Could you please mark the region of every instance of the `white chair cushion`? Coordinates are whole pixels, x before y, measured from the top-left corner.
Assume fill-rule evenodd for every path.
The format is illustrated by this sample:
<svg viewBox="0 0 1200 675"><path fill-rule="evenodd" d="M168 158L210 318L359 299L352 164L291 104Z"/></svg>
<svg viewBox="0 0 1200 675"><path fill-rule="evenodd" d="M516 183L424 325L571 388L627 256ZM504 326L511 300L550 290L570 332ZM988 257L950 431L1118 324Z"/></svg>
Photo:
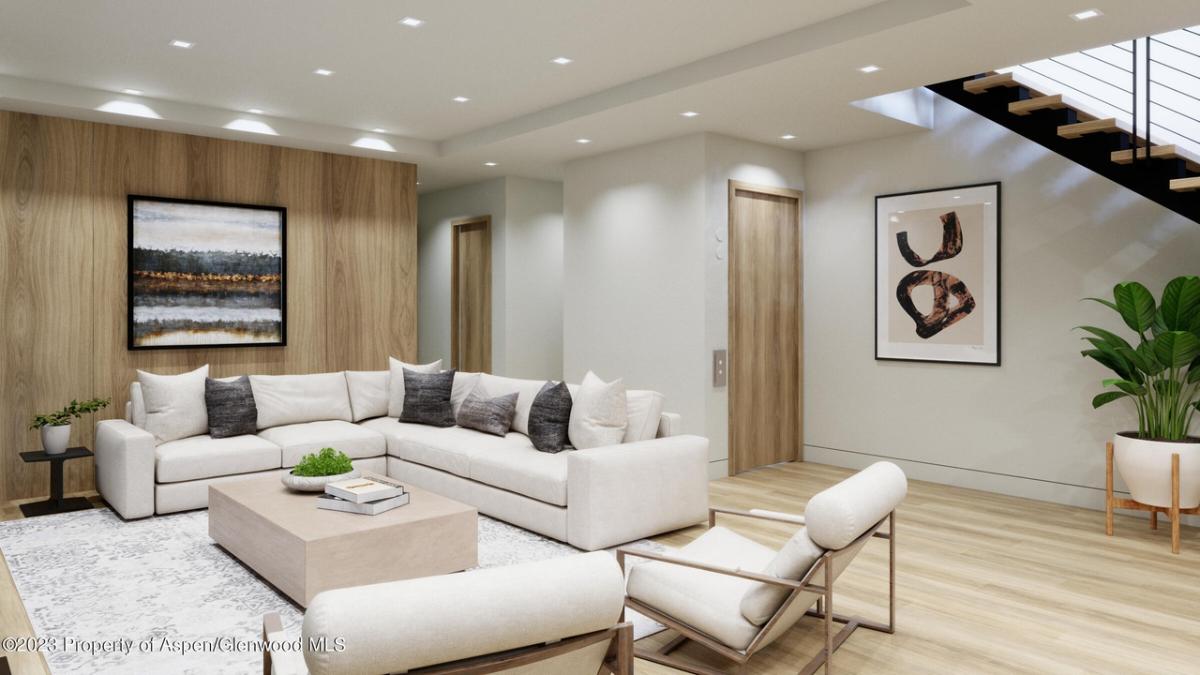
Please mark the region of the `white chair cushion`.
<svg viewBox="0 0 1200 675"><path fill-rule="evenodd" d="M907 482L902 470L891 462L877 462L856 474L813 496L806 506L805 514L808 536L819 546L833 551L844 548L895 509L906 496Z"/></svg>
<svg viewBox="0 0 1200 675"><path fill-rule="evenodd" d="M297 375L250 375L250 381L258 413L257 428L263 429L284 425L324 420L341 420L349 422L353 419L346 378L344 372Z"/></svg>
<svg viewBox="0 0 1200 675"><path fill-rule="evenodd" d="M572 392L573 399L568 428L569 440L576 449L583 449L620 444L624 439L628 418L626 393L621 379L606 383L589 370L580 386Z"/></svg>
<svg viewBox="0 0 1200 675"><path fill-rule="evenodd" d="M155 450L157 483L179 482L276 469L281 468L281 449L273 443L257 436L245 435L215 439L206 434L159 444Z"/></svg>
<svg viewBox="0 0 1200 675"><path fill-rule="evenodd" d="M345 374L352 413L352 421L357 422L371 418L386 416L388 412L390 371L346 371Z"/></svg>
<svg viewBox="0 0 1200 675"><path fill-rule="evenodd" d="M515 431L528 435L528 423L531 407L534 399L545 384L545 380L522 379L502 377L485 373L481 375L480 383L485 389L489 398L500 396L511 393L518 393L515 413L511 428Z"/></svg>
<svg viewBox="0 0 1200 675"><path fill-rule="evenodd" d="M507 448L530 446L530 441L523 435L511 432L503 437L495 436L459 427L448 427L444 428L424 427L432 432L411 435L397 441L395 454L389 447L389 453L407 461L450 472L465 478L471 478L471 464L475 456Z"/></svg>
<svg viewBox="0 0 1200 675"><path fill-rule="evenodd" d="M649 440L656 438L664 405L665 397L659 392L647 390L630 390L626 392L627 408L627 425L623 439L624 443Z"/></svg>
<svg viewBox="0 0 1200 675"><path fill-rule="evenodd" d="M427 373L436 373L442 371L442 363L441 359L428 364L412 364L406 363L389 356L389 394L387 415L391 417L399 417L403 409L405 393L403 370L408 369L416 372Z"/></svg>
<svg viewBox="0 0 1200 675"><path fill-rule="evenodd" d="M562 506L567 506L567 453L545 453L537 451L529 440L519 434L509 434L525 441L522 445L493 448L470 455L470 478L489 485L521 494L546 503Z"/></svg>
<svg viewBox="0 0 1200 675"><path fill-rule="evenodd" d="M361 459L386 455L386 439L382 434L364 427L340 420L329 420L280 426L260 431L258 436L282 448L282 468L294 467L307 454L316 452L325 447L331 447L344 453L352 459Z"/></svg>
<svg viewBox="0 0 1200 675"><path fill-rule="evenodd" d="M799 581L825 552L809 538L806 528L802 528L789 539L766 567L764 573L783 579ZM781 605L790 591L786 588L767 584L758 583L748 591L741 601L740 608L743 616L752 623L760 626L766 623Z"/></svg>
<svg viewBox="0 0 1200 675"><path fill-rule="evenodd" d="M697 628L735 650L745 650L760 629L744 617L740 607L743 598L758 582L662 562L639 563L635 563L629 571L627 590L629 596L665 614ZM672 554L689 560L756 572L765 569L775 555L776 551L719 526L711 528L698 538Z"/></svg>
<svg viewBox="0 0 1200 675"><path fill-rule="evenodd" d="M205 399L205 381L210 370L207 364L198 369L178 375L160 375L138 370L137 379L140 386L145 412L142 428L151 433L159 443L171 441L208 433L207 409Z"/></svg>

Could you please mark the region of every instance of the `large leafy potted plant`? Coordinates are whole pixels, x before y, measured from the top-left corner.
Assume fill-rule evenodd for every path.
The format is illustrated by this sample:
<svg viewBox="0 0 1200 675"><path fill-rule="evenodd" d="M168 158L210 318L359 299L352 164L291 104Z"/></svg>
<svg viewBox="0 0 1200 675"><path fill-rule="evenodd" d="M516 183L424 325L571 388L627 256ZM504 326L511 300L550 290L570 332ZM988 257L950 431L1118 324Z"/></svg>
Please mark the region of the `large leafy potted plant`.
<svg viewBox="0 0 1200 675"><path fill-rule="evenodd" d="M1092 346L1081 353L1110 369L1117 376L1102 381L1107 390L1093 397L1094 409L1116 401L1132 402L1137 412L1138 430L1117 433L1113 439L1115 464L1136 502L1170 508L1172 500L1171 475L1171 454L1180 454L1180 508L1200 506L1200 439L1188 435L1191 421L1200 403L1200 276L1183 276L1168 282L1158 303L1145 285L1134 282L1115 285L1112 299L1088 298L1114 310L1134 335L1132 341L1099 327L1081 326L1089 335L1083 339Z"/></svg>
<svg viewBox="0 0 1200 675"><path fill-rule="evenodd" d="M72 420L97 411L105 407L110 403L110 399L96 398L81 402L73 400L63 408L55 412L34 415L31 420L30 429L39 429L44 451L48 454L63 454L69 444L72 427Z"/></svg>

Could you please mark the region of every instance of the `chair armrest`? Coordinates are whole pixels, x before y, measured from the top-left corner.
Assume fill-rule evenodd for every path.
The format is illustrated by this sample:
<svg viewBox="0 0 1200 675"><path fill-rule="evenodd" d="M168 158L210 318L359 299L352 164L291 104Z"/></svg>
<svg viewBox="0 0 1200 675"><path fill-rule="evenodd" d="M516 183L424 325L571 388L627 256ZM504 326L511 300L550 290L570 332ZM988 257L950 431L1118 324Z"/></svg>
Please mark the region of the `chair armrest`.
<svg viewBox="0 0 1200 675"><path fill-rule="evenodd" d="M682 434L682 416L676 413L664 412L660 414L657 436L660 438L674 436Z"/></svg>
<svg viewBox="0 0 1200 675"><path fill-rule="evenodd" d="M263 615L262 639L263 643L263 673L271 675L307 675L308 671L301 652L291 649L282 649L282 643L288 642L287 636L282 624L282 620L279 614L274 611Z"/></svg>
<svg viewBox="0 0 1200 675"><path fill-rule="evenodd" d="M624 557L628 555L645 559L741 578L793 589L801 588L803 584L797 581L734 568L713 565L676 556L669 556L650 552L642 549L631 547L618 547L616 551L618 562L624 571Z"/></svg>
<svg viewBox="0 0 1200 675"><path fill-rule="evenodd" d="M708 504L708 440L699 436L682 435L569 452L567 459L568 479L567 539L570 544L586 550L595 550L700 523L706 518Z"/></svg>
<svg viewBox="0 0 1200 675"><path fill-rule="evenodd" d="M761 509L752 509L748 511L718 507L709 507L709 527L716 525L716 514L721 514L786 523L802 525L806 523L805 516Z"/></svg>
<svg viewBox="0 0 1200 675"><path fill-rule="evenodd" d="M96 427L95 442L95 469L97 490L114 511L126 519L140 518L153 515L155 507L155 440L152 434L133 425L125 420L113 419L99 422Z"/></svg>

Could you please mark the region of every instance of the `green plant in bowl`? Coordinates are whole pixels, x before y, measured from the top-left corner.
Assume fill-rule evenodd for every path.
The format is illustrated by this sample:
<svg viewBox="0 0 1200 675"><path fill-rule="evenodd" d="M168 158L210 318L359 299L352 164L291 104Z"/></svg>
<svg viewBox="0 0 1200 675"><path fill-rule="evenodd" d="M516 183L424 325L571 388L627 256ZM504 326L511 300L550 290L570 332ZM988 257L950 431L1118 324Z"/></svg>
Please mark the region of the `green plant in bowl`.
<svg viewBox="0 0 1200 675"><path fill-rule="evenodd" d="M292 474L296 476L309 477L319 477L339 475L347 473L353 470L351 460L345 453L326 446L316 453L306 454L293 469Z"/></svg>

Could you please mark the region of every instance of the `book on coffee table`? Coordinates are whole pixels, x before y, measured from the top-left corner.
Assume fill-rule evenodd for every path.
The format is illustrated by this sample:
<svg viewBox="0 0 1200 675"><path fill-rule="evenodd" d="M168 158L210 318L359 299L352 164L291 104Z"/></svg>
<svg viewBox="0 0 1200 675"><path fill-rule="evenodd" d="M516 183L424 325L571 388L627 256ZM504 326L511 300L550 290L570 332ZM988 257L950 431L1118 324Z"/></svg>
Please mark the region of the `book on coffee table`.
<svg viewBox="0 0 1200 675"><path fill-rule="evenodd" d="M376 515L404 505L409 503L410 495L406 493L391 497L364 503L355 503L327 493L319 496L317 502L317 508L369 515Z"/></svg>
<svg viewBox="0 0 1200 675"><path fill-rule="evenodd" d="M326 493L353 503L360 503L371 502L394 497L404 494L403 486L397 482L380 477L341 480L329 483L325 487Z"/></svg>

